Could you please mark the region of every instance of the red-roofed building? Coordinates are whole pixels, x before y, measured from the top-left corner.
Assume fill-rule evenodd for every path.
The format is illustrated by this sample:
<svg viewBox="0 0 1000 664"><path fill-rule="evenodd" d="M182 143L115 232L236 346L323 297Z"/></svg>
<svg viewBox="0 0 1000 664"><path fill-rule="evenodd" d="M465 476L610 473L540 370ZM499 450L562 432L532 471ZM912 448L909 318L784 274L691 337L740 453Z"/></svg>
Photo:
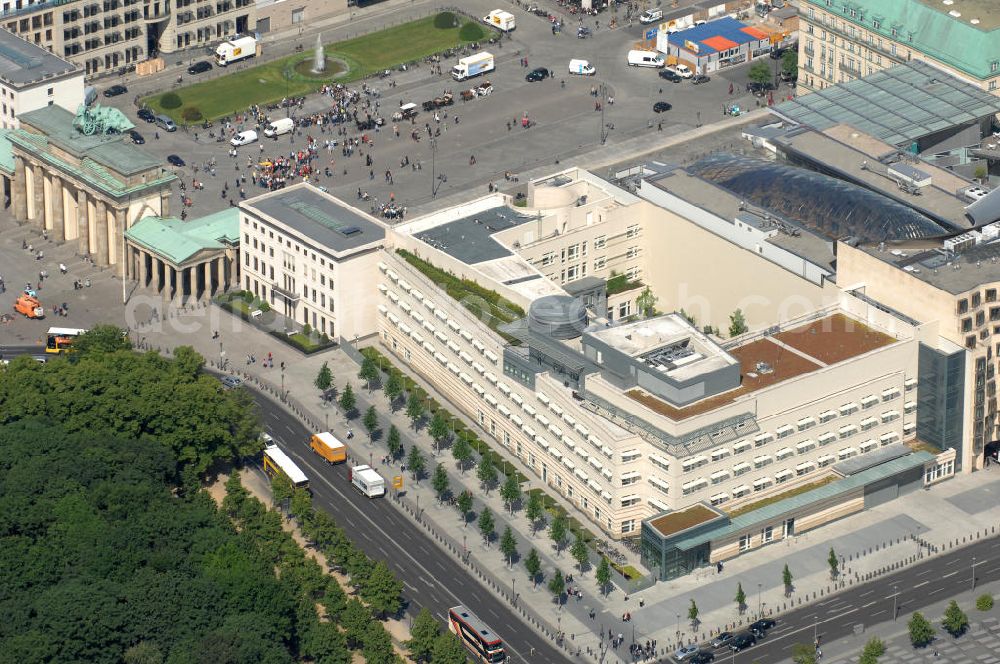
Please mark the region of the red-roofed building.
<svg viewBox="0 0 1000 664"><path fill-rule="evenodd" d="M727 16L675 33L661 36L658 42L658 49L682 62L687 64L698 73L706 74L744 63L769 53L772 47L768 33Z"/></svg>

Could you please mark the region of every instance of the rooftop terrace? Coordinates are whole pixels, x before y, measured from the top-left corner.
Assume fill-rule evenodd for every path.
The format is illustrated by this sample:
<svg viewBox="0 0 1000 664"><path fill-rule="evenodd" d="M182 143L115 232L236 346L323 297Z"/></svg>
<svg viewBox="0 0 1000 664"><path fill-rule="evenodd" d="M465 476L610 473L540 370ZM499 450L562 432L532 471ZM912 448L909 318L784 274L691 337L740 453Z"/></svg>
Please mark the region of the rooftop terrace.
<svg viewBox="0 0 1000 664"><path fill-rule="evenodd" d="M693 527L721 517L719 513L701 504L697 504L680 511L672 512L656 518L649 522L650 526L657 530L661 535L668 537Z"/></svg>
<svg viewBox="0 0 1000 664"><path fill-rule="evenodd" d="M775 339L827 365L839 362L893 343L895 339L885 333L875 330L840 313L822 319L775 335Z"/></svg>

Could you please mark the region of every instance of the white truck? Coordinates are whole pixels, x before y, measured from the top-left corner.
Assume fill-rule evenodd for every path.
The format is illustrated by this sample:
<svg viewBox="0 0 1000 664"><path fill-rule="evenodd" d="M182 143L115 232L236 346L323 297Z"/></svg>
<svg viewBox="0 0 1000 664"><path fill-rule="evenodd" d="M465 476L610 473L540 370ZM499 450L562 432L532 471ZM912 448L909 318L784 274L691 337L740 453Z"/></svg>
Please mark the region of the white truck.
<svg viewBox="0 0 1000 664"><path fill-rule="evenodd" d="M483 22L504 32L510 32L514 30L516 26L516 20L514 15L509 12L498 9L494 9L487 16L483 17Z"/></svg>
<svg viewBox="0 0 1000 664"><path fill-rule="evenodd" d="M452 70L452 76L454 80L460 81L494 71L495 67L495 60L493 55L487 52L483 52L478 54L461 58Z"/></svg>
<svg viewBox="0 0 1000 664"><path fill-rule="evenodd" d="M350 473L350 477L353 487L369 498L379 497L385 495L385 481L380 474L368 465L359 465L352 468Z"/></svg>
<svg viewBox="0 0 1000 664"><path fill-rule="evenodd" d="M231 63L255 56L257 47L257 40L251 36L246 36L235 38L222 43L216 48L215 55L215 61L218 66L226 66Z"/></svg>
<svg viewBox="0 0 1000 664"><path fill-rule="evenodd" d="M264 130L264 136L271 138L275 138L278 136L289 133L294 129L294 120L290 118L280 118L269 123L267 127Z"/></svg>

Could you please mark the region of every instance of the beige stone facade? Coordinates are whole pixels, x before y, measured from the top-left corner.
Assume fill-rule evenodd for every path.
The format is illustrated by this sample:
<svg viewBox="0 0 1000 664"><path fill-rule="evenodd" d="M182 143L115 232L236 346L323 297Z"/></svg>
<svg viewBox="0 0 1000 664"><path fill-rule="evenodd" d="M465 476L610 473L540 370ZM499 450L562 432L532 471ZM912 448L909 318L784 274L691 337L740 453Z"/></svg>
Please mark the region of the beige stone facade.
<svg viewBox="0 0 1000 664"><path fill-rule="evenodd" d="M288 30L294 28L304 29L317 20L345 13L350 10L348 0L257 0L255 4L256 8L256 31L266 38L266 34Z"/></svg>

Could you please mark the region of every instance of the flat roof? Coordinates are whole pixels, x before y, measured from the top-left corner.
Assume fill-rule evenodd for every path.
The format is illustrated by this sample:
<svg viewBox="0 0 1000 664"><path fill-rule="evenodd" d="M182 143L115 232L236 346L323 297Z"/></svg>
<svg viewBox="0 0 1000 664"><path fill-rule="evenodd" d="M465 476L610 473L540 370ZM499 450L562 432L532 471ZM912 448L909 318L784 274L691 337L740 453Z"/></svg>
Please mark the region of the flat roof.
<svg viewBox="0 0 1000 664"><path fill-rule="evenodd" d="M768 34L755 27L745 24L729 16L722 17L669 35L668 44L677 46L683 50L687 50L701 57L727 50L743 44L768 38ZM686 46L687 41L698 45L698 51L693 51Z"/></svg>
<svg viewBox="0 0 1000 664"><path fill-rule="evenodd" d="M831 316L776 334L773 338L827 365L837 363L894 343L896 339L889 335L871 328L860 322L841 313L837 313Z"/></svg>
<svg viewBox="0 0 1000 664"><path fill-rule="evenodd" d="M57 56L46 49L21 38L5 29L0 29L0 79L12 87L19 88L67 74L76 73L83 74L78 65Z"/></svg>
<svg viewBox="0 0 1000 664"><path fill-rule="evenodd" d="M368 215L350 206L333 196L321 191L310 183L300 183L289 187L278 190L241 202L240 206L251 212L257 212L285 224L301 235L337 253L348 252L384 239L385 228Z"/></svg>
<svg viewBox="0 0 1000 664"><path fill-rule="evenodd" d="M683 510L671 512L651 519L648 523L662 535L666 537L673 535L693 527L724 516L724 515L702 504L695 504Z"/></svg>
<svg viewBox="0 0 1000 664"><path fill-rule="evenodd" d="M526 215L516 209L506 205L502 205L477 212L414 234L416 238L466 264L471 265L510 256L512 252L493 238L494 234L537 219L535 215Z"/></svg>
<svg viewBox="0 0 1000 664"><path fill-rule="evenodd" d="M928 240L905 243L894 243L890 246L863 245L858 248L872 256L907 272L913 277L955 295L979 288L985 282L1000 281L1000 241L982 243L970 248L952 252L945 251L940 240L934 241Z"/></svg>
<svg viewBox="0 0 1000 664"><path fill-rule="evenodd" d="M1000 16L997 12L996 0L954 0L949 5L933 0L916 0L921 4L947 16L949 19L968 23L984 31L991 31L1000 28ZM956 11L961 15L957 18L949 15L951 11ZM973 19L977 23L972 23Z"/></svg>
<svg viewBox="0 0 1000 664"><path fill-rule="evenodd" d="M907 148L913 141L946 129L976 122L1000 111L1000 98L919 60L913 60L851 81L831 86L771 107L771 112L781 117L822 131L837 124L847 124L895 146Z"/></svg>

